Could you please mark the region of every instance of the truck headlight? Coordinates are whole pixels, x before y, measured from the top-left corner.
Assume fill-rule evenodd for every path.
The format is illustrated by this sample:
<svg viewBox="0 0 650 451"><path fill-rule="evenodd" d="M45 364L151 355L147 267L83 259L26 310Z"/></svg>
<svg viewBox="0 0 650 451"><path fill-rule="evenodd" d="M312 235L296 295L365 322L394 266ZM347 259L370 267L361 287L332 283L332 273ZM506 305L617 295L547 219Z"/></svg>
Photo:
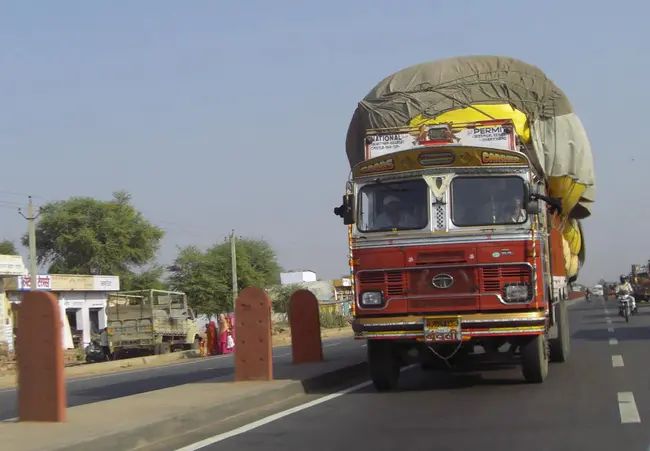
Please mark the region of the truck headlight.
<svg viewBox="0 0 650 451"><path fill-rule="evenodd" d="M383 293L380 291L366 291L361 294L360 301L361 305L364 306L370 307L383 305Z"/></svg>
<svg viewBox="0 0 650 451"><path fill-rule="evenodd" d="M509 284L504 287L504 297L507 302L525 302L529 300L529 296L530 284Z"/></svg>

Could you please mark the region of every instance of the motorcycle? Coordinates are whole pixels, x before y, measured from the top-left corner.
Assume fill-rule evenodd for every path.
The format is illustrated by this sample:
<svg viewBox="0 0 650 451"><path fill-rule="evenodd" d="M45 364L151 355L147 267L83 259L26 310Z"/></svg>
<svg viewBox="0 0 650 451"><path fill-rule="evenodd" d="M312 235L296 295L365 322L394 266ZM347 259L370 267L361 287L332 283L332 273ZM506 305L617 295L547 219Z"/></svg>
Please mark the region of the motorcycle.
<svg viewBox="0 0 650 451"><path fill-rule="evenodd" d="M103 362L107 360L107 357L98 339L94 339L85 349L86 357L86 363L92 363Z"/></svg>
<svg viewBox="0 0 650 451"><path fill-rule="evenodd" d="M631 305L631 296L626 293L617 295L619 302L619 315L625 318L626 322L629 322L629 317L632 315L637 313L636 309L632 310Z"/></svg>
<svg viewBox="0 0 650 451"><path fill-rule="evenodd" d="M592 297L591 293L586 293L585 296L586 301L590 303L591 301L591 295Z"/></svg>

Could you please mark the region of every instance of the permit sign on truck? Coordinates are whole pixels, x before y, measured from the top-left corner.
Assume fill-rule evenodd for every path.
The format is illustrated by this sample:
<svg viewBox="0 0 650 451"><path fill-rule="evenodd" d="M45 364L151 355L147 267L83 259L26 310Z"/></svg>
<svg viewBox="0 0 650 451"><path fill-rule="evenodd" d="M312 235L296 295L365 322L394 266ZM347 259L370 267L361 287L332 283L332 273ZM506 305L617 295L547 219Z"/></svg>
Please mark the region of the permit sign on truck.
<svg viewBox="0 0 650 451"><path fill-rule="evenodd" d="M422 125L418 127L386 133L379 130L369 133L366 142L366 158L369 159L405 150L443 144L457 144L465 146L482 147L494 149L515 150L517 143L517 136L513 127L508 125L510 121L482 121L478 122L451 123L431 125Z"/></svg>

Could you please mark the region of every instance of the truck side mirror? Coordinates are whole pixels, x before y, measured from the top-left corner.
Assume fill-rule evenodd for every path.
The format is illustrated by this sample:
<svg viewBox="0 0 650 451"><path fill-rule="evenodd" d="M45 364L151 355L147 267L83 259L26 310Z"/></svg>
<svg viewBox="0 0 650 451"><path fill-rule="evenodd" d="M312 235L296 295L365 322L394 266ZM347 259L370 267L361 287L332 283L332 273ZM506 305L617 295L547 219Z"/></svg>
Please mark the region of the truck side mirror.
<svg viewBox="0 0 650 451"><path fill-rule="evenodd" d="M537 215L539 212L539 204L537 194L537 185L532 186L526 182L524 184L524 197L522 205L524 210L526 211L528 215Z"/></svg>
<svg viewBox="0 0 650 451"><path fill-rule="evenodd" d="M334 208L334 214L342 218L345 225L350 225L355 223L354 212L354 194L348 194L343 196L343 202L341 206Z"/></svg>

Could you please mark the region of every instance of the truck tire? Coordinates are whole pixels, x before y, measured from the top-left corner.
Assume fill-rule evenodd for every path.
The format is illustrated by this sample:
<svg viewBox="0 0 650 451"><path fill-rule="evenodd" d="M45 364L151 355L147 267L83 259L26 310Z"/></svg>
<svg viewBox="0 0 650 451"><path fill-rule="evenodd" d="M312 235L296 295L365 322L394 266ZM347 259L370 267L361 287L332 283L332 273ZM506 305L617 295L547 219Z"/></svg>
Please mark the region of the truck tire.
<svg viewBox="0 0 650 451"><path fill-rule="evenodd" d="M567 306L565 302L562 301L556 305L557 321L557 337L549 340L550 361L562 363L567 361L570 353L570 336L569 315Z"/></svg>
<svg viewBox="0 0 650 451"><path fill-rule="evenodd" d="M169 343L164 342L160 344L160 354L168 354L171 352L171 348L170 343Z"/></svg>
<svg viewBox="0 0 650 451"><path fill-rule="evenodd" d="M200 345L201 341L200 337L196 337L194 340L194 341L191 346L191 349L194 350L200 350Z"/></svg>
<svg viewBox="0 0 650 451"><path fill-rule="evenodd" d="M399 356L396 351L394 342L386 340L368 340L367 351L370 374L373 384L378 391L389 391L398 388L401 365Z"/></svg>
<svg viewBox="0 0 650 451"><path fill-rule="evenodd" d="M533 337L520 346L520 350L522 362L522 371L525 381L532 383L542 383L548 374L548 341L545 334L541 334Z"/></svg>

